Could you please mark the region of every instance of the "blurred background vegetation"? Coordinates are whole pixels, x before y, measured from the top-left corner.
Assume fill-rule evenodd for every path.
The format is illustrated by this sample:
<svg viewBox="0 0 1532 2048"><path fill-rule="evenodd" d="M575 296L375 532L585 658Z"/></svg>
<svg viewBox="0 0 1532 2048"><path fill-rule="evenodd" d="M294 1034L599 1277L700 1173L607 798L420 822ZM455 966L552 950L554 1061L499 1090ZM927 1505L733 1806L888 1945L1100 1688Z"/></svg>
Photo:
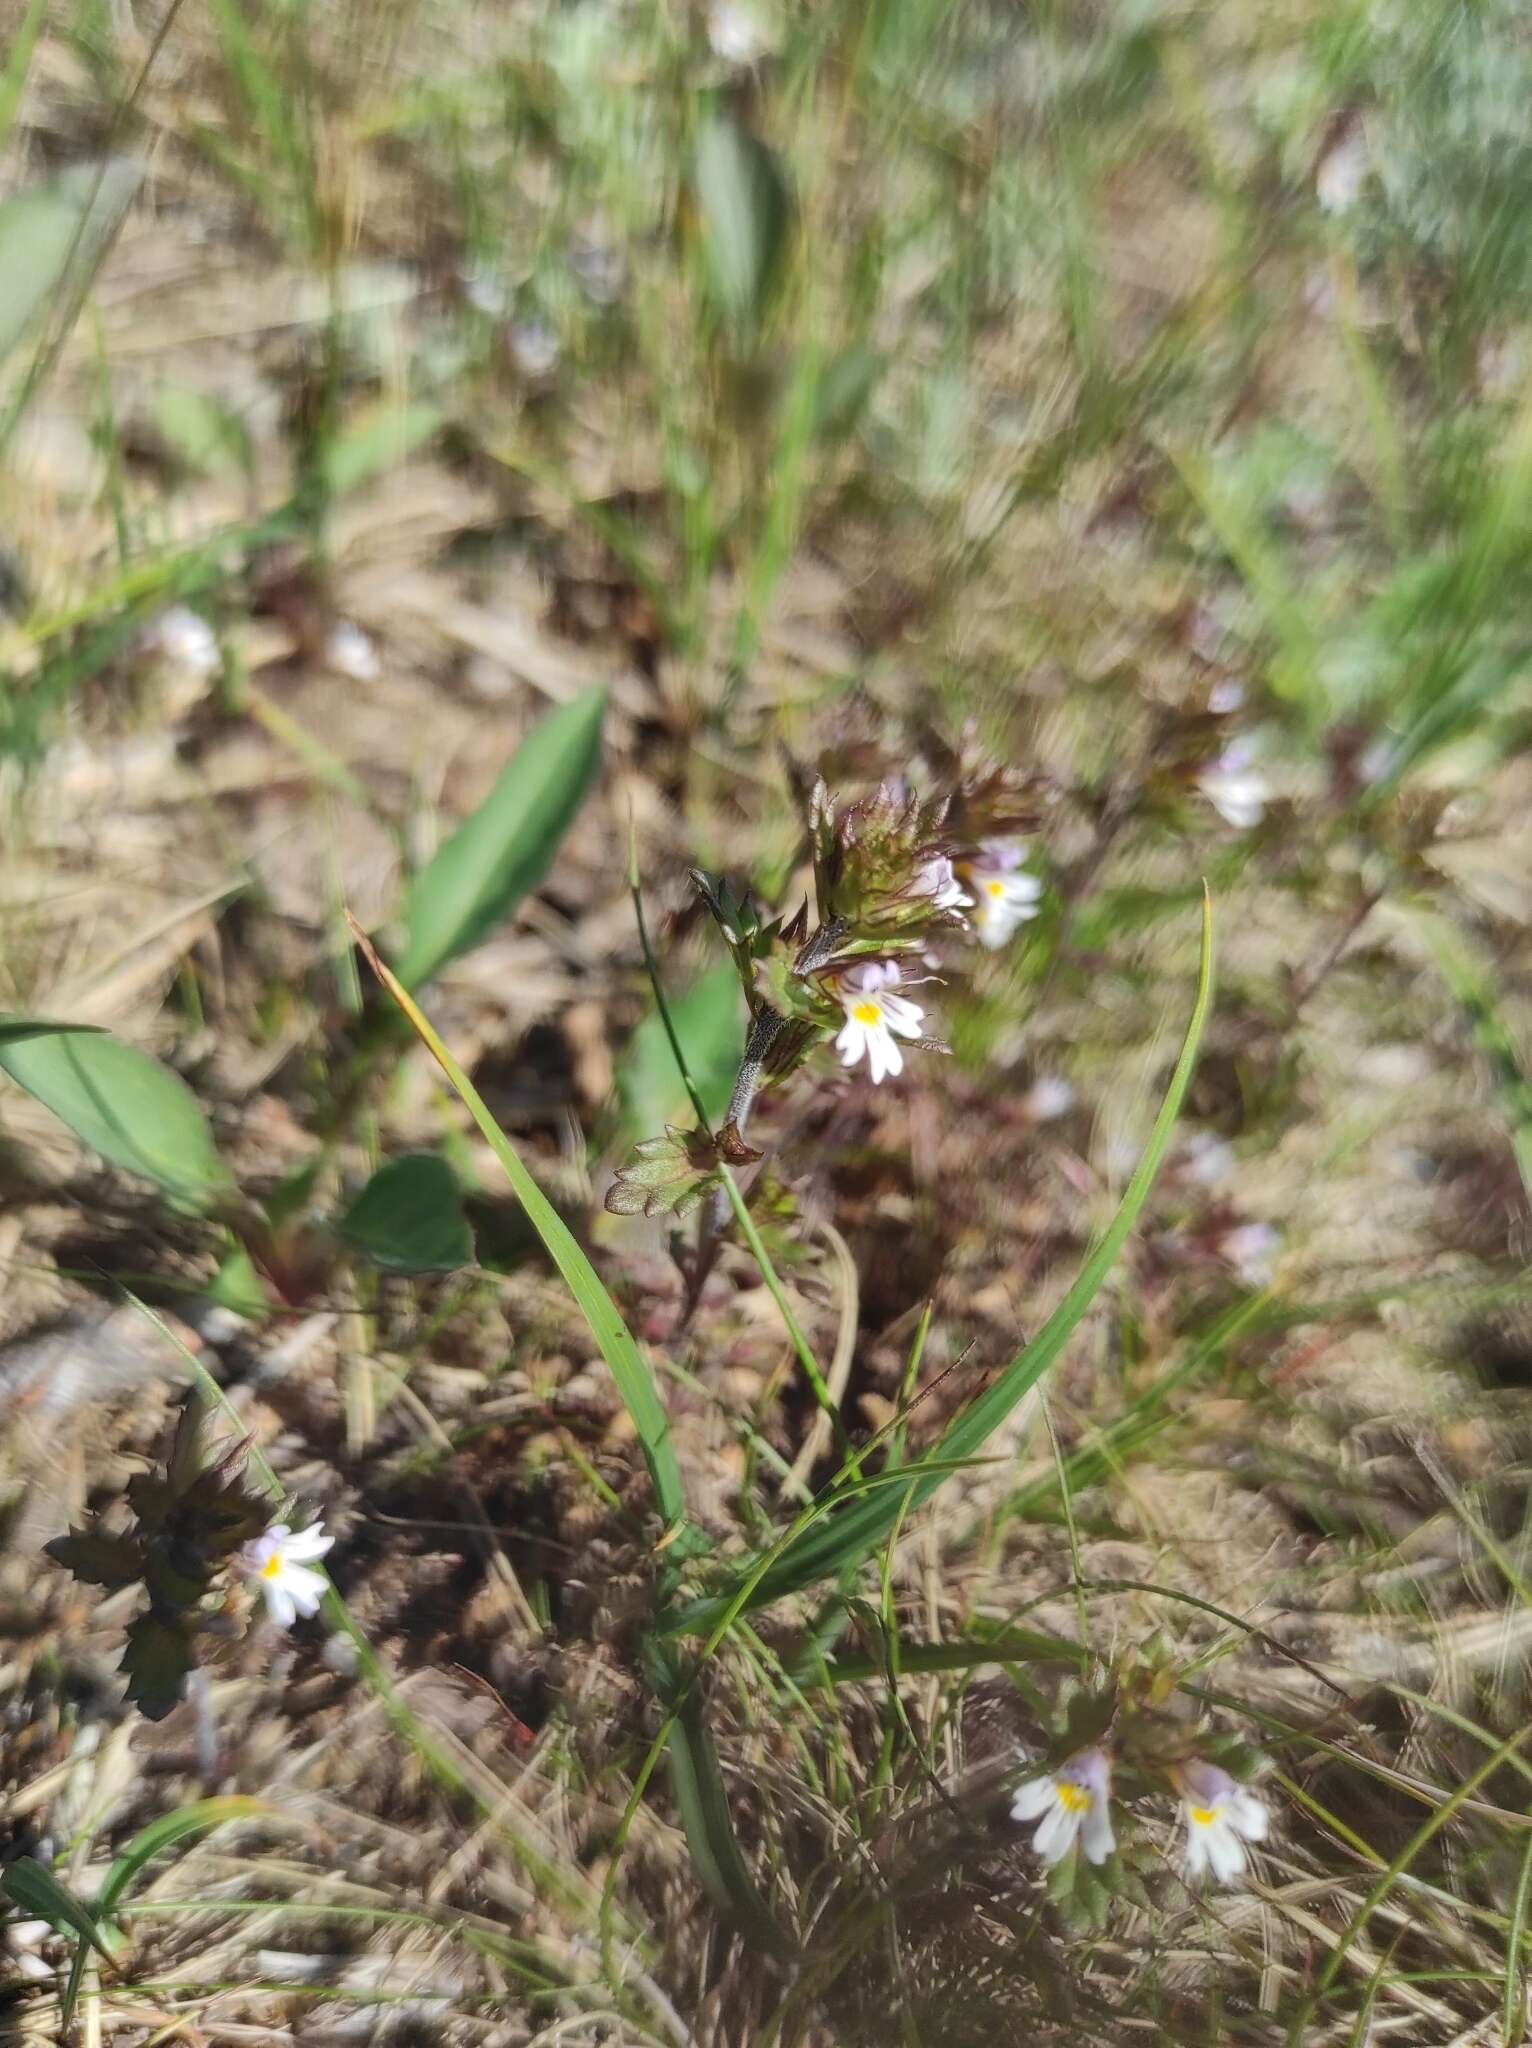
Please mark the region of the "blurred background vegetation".
<svg viewBox="0 0 1532 2048"><path fill-rule="evenodd" d="M18 2039L59 2039L64 1986L91 2041L1517 2043L1527 2034L1529 1526L1532 915L1532 34L1515 0L1068 0L663 4L663 0L0 0L0 1010L107 1029L140 1055L81 1090L6 1041L0 1112L0 1840L66 1889L9 1899L0 1992ZM825 1605L785 1602L728 1630L695 1693L739 1870L708 1868L674 1777L653 1768L662 1689L642 1637L660 1527L615 1382L478 1127L374 990L347 912L393 957L633 1328L661 1391L697 1537L728 1557L768 1542L835 1460L756 1262L732 1245L690 1320L662 1222L600 1214L614 1168L685 1107L633 919L631 847L681 1037L716 1115L741 1043L737 990L685 881L698 863L791 910L803 893L805 792L935 774L965 745L1039 779L1044 913L1000 953L946 958L930 1004L953 1048L881 1092L820 1060L777 1114L758 1227L852 1434L927 1445L1053 1311L1113 1212L1164 1095L1196 986L1203 881L1217 919L1218 993L1177 1135L1131 1242L1067 1349L976 1465ZM82 1594L39 1549L156 1459L195 1371L250 1433L273 1486L325 1513L345 1609L285 1640L230 1633L195 1695L152 1724L123 1706L124 1593ZM1153 1653L1188 1703L1255 1734L1279 1824L1252 1887L1207 1898L1165 1872L1087 1929L1049 1902L1002 1795L1082 1645L1105 1661ZM439 894L458 821L500 817L489 917ZM446 1160L403 1188L376 1172L426 1149ZM575 755L520 752L556 718Z"/></svg>

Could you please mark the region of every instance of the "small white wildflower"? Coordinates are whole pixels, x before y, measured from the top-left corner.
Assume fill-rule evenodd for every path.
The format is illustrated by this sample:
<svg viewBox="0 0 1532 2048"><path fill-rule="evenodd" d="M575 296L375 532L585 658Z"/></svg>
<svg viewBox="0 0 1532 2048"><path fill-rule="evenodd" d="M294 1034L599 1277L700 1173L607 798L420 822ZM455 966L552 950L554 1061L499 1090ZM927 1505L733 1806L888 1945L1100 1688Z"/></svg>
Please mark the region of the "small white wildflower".
<svg viewBox="0 0 1532 2048"><path fill-rule="evenodd" d="M913 887L913 893L930 897L936 910L969 908L972 901L956 876L952 860L946 856L933 856L920 866Z"/></svg>
<svg viewBox="0 0 1532 2048"><path fill-rule="evenodd" d="M964 879L974 896L970 921L981 943L988 949L995 950L1007 943L1018 925L1035 917L1044 891L1043 883L1023 867L1026 851L1022 841L992 839L984 842L977 858L965 864Z"/></svg>
<svg viewBox="0 0 1532 2048"><path fill-rule="evenodd" d="M1046 1122L1067 1114L1076 1104L1077 1098L1075 1089L1062 1076L1047 1075L1038 1077L1022 1099L1022 1108L1035 1122Z"/></svg>
<svg viewBox="0 0 1532 2048"><path fill-rule="evenodd" d="M1226 822L1237 829L1248 829L1260 823L1270 796L1269 783L1254 763L1254 749L1250 740L1234 740L1198 777L1198 786Z"/></svg>
<svg viewBox="0 0 1532 2048"><path fill-rule="evenodd" d="M150 650L176 666L198 676L212 676L220 666L218 641L211 625L197 613L185 606L175 606L164 612L147 629L144 642Z"/></svg>
<svg viewBox="0 0 1532 2048"><path fill-rule="evenodd" d="M560 353L559 336L546 322L534 316L511 322L507 337L512 355L519 369L530 378L546 377L557 364Z"/></svg>
<svg viewBox="0 0 1532 2048"><path fill-rule="evenodd" d="M1228 1177L1235 1170L1236 1160L1233 1149L1225 1139L1210 1131L1198 1131L1188 1136L1182 1147L1182 1170L1189 1179L1201 1185L1210 1186Z"/></svg>
<svg viewBox="0 0 1532 2048"><path fill-rule="evenodd" d="M1173 1773L1187 1829L1185 1867L1188 1878L1194 1882L1209 1873L1220 1883L1235 1883L1246 1871L1248 1858L1246 1844L1266 1839L1269 1813L1260 1799L1218 1766L1199 1760L1182 1765Z"/></svg>
<svg viewBox="0 0 1532 2048"><path fill-rule="evenodd" d="M724 63L742 67L753 65L768 52L770 45L759 20L749 8L738 4L736 0L715 0L706 20L708 41L714 55Z"/></svg>
<svg viewBox="0 0 1532 2048"><path fill-rule="evenodd" d="M506 317L511 306L511 290L504 279L492 271L476 267L460 272L460 283L464 298L479 312L490 318L499 319Z"/></svg>
<svg viewBox="0 0 1532 2048"><path fill-rule="evenodd" d="M621 296L626 279L626 265L622 250L603 240L597 232L586 235L576 235L571 240L568 253L570 266L588 298L599 307L614 305Z"/></svg>
<svg viewBox="0 0 1532 2048"><path fill-rule="evenodd" d="M1211 686L1208 696L1208 707L1215 715L1226 716L1242 708L1246 695L1244 683L1236 676L1226 675L1221 677Z"/></svg>
<svg viewBox="0 0 1532 2048"><path fill-rule="evenodd" d="M1349 211L1359 199L1370 168L1370 159L1365 129L1359 123L1350 127L1332 147L1326 151L1317 168L1315 183L1316 197L1322 210L1333 215Z"/></svg>
<svg viewBox="0 0 1532 2048"><path fill-rule="evenodd" d="M1272 1226L1264 1222L1254 1222L1226 1231L1217 1242L1218 1253L1234 1267L1243 1281L1254 1287L1270 1286L1273 1276L1271 1260L1279 1243L1279 1235Z"/></svg>
<svg viewBox="0 0 1532 2048"><path fill-rule="evenodd" d="M275 1524L243 1547L239 1560L241 1568L256 1581L266 1601L269 1617L280 1627L289 1628L300 1614L307 1616L316 1612L329 1583L325 1574L311 1568L310 1561L320 1559L331 1549L334 1539L325 1535L322 1521L296 1533L283 1523Z"/></svg>
<svg viewBox="0 0 1532 2048"><path fill-rule="evenodd" d="M1079 1751L1053 1773L1025 1781L1017 1788L1011 1811L1013 1820L1039 1822L1032 1843L1038 1855L1049 1864L1060 1862L1078 1840L1089 1863L1101 1864L1116 1848L1110 1813L1111 1762L1103 1750L1093 1747Z"/></svg>
<svg viewBox="0 0 1532 2048"><path fill-rule="evenodd" d="M376 680L381 673L381 665L375 644L368 635L352 622L341 620L332 627L325 641L324 658L329 667L354 680L365 682Z"/></svg>
<svg viewBox="0 0 1532 2048"><path fill-rule="evenodd" d="M903 1056L894 1034L913 1039L921 1036L922 1008L908 999L889 992L900 983L900 968L896 962L871 963L846 975L840 997L847 1021L835 1041L844 1066L850 1067L866 1056L874 1084L903 1071Z"/></svg>

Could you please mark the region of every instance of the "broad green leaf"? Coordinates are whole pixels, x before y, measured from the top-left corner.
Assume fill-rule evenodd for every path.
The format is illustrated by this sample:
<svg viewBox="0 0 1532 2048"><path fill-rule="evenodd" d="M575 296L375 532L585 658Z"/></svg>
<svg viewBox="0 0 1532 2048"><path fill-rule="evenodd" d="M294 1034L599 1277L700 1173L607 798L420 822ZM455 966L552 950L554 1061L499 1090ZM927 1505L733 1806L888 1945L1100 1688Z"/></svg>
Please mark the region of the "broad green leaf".
<svg viewBox="0 0 1532 2048"><path fill-rule="evenodd" d="M708 122L699 137L695 163L695 181L706 263L713 290L724 312L739 325L749 328L759 321L779 276L792 220L792 198L784 171L775 153L732 119L721 114Z"/></svg>
<svg viewBox="0 0 1532 2048"><path fill-rule="evenodd" d="M51 183L26 190L0 204L0 277L5 283L0 298L0 358L12 351L36 314L87 278L114 236L143 175L137 165L126 159L115 159L103 165L77 164Z"/></svg>
<svg viewBox="0 0 1532 2048"><path fill-rule="evenodd" d="M239 1316L252 1320L262 1320L276 1305L272 1291L256 1267L249 1253L242 1245L226 1254L205 1290L207 1299Z"/></svg>
<svg viewBox="0 0 1532 2048"><path fill-rule="evenodd" d="M449 1164L439 1153L419 1152L400 1156L379 1168L337 1223L340 1236L375 1264L388 1270L417 1273L452 1271L471 1262L474 1255L473 1237L462 1207L462 1196Z"/></svg>
<svg viewBox="0 0 1532 2048"><path fill-rule="evenodd" d="M156 1819L135 1835L109 1867L96 1901L96 1912L105 1920L121 1909L129 1889L153 1858L182 1840L233 1820L267 1816L272 1811L260 1800L251 1796L229 1795L192 1802Z"/></svg>
<svg viewBox="0 0 1532 2048"><path fill-rule="evenodd" d="M168 451L189 470L209 476L233 471L247 475L253 472L255 457L249 432L242 418L219 400L189 385L167 384L160 387L153 400L155 425Z"/></svg>
<svg viewBox="0 0 1532 2048"><path fill-rule="evenodd" d="M154 1181L178 1207L201 1212L232 1187L232 1177L215 1149L208 1124L194 1093L179 1077L139 1049L102 1032L76 1026L0 1018L0 1070L55 1113L87 1145L115 1165Z"/></svg>
<svg viewBox="0 0 1532 2048"><path fill-rule="evenodd" d="M1059 1355L1099 1291L1142 1210L1172 1137L1175 1122L1191 1078L1212 995L1212 926L1210 905L1205 904L1198 992L1182 1049L1144 1153L1115 1215L1066 1296L1035 1337L949 1427L933 1447L894 1476L899 1482L852 1494L844 1506L817 1518L783 1546L764 1571L758 1563L737 1576L731 1589L686 1606L669 1626L689 1632L712 1632L732 1611L747 1612L855 1567L867 1559L912 1510L936 1492L957 1462L971 1459Z"/></svg>
<svg viewBox="0 0 1532 2048"><path fill-rule="evenodd" d="M543 877L595 774L599 759L605 692L595 688L543 719L529 734L478 809L451 835L410 885L405 912L406 944L396 972L406 986L418 985L485 936Z"/></svg>
<svg viewBox="0 0 1532 2048"><path fill-rule="evenodd" d="M340 432L325 449L321 464L325 483L332 496L339 497L380 476L403 462L414 450L438 431L445 417L439 406L423 403L378 406Z"/></svg>
<svg viewBox="0 0 1532 2048"><path fill-rule="evenodd" d="M707 971L669 1007L683 1055L711 1125L723 1114L743 1051L745 1035L744 1006L738 973L730 962ZM660 1013L654 1008L639 1024L618 1069L617 1085L627 1127L637 1135L656 1134L686 1108L688 1099Z"/></svg>

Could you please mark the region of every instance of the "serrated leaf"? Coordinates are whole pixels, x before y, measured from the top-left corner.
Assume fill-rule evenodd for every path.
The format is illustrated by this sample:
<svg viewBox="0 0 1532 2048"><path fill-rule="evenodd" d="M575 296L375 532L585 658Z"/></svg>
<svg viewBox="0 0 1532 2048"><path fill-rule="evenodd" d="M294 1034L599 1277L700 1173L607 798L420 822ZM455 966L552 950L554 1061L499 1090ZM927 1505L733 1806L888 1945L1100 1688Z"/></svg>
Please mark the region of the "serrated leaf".
<svg viewBox="0 0 1532 2048"><path fill-rule="evenodd" d="M36 1020L0 1018L0 1070L51 1110L88 1146L113 1164L155 1182L178 1208L203 1212L233 1186L232 1175L217 1153L203 1109L186 1083L147 1054L112 1035L63 1024L42 1025Z"/></svg>
<svg viewBox="0 0 1532 2048"><path fill-rule="evenodd" d="M109 246L141 181L142 171L128 159L115 159L103 165L77 164L53 182L21 192L0 205L0 275L6 287L0 297L0 358L12 351L35 316L81 285Z"/></svg>
<svg viewBox="0 0 1532 2048"><path fill-rule="evenodd" d="M196 1666L189 1633L152 1612L137 1616L129 1626L120 1666L127 1683L128 1696L150 1720L160 1720L170 1713L183 1695L186 1680Z"/></svg>
<svg viewBox="0 0 1532 2048"><path fill-rule="evenodd" d="M683 1220L696 1209L706 1194L721 1182L716 1145L706 1130L685 1131L671 1125L664 1135L637 1144L632 1160L619 1171L605 1198L605 1207L612 1214L652 1216L670 1213Z"/></svg>
<svg viewBox="0 0 1532 2048"><path fill-rule="evenodd" d="M542 720L529 734L482 804L448 839L410 885L405 914L407 943L395 973L408 988L425 981L505 918L546 873L561 840L591 785L599 762L605 690L592 689Z"/></svg>
<svg viewBox="0 0 1532 2048"><path fill-rule="evenodd" d="M337 1227L342 1237L375 1264L389 1270L410 1273L445 1272L470 1264L474 1255L473 1236L463 1209L462 1195L452 1170L440 1153L421 1152L402 1155L380 1167L340 1219Z"/></svg>
<svg viewBox="0 0 1532 2048"><path fill-rule="evenodd" d="M741 327L752 327L759 322L780 274L794 208L785 172L775 153L730 117L720 114L706 124L698 141L694 174L702 228L703 251L712 288L725 313Z"/></svg>
<svg viewBox="0 0 1532 2048"><path fill-rule="evenodd" d="M708 971L668 1007L687 1066L711 1122L723 1113L743 1053L745 1037L744 1007L739 977L732 964L725 963ZM628 1129L648 1132L666 1126L688 1101L660 1012L653 1008L638 1026L618 1068L617 1087Z"/></svg>
<svg viewBox="0 0 1532 2048"><path fill-rule="evenodd" d="M144 1559L142 1548L132 1536L84 1529L74 1530L45 1544L43 1549L54 1561L72 1574L80 1583L116 1589L135 1583L143 1575Z"/></svg>

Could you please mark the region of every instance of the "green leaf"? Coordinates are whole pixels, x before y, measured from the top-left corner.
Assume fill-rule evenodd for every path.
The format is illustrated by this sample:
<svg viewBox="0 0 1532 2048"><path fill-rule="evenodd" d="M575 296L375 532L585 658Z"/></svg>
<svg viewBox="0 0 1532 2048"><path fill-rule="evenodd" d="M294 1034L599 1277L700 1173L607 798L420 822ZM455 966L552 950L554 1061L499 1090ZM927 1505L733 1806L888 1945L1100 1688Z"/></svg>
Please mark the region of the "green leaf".
<svg viewBox="0 0 1532 2048"><path fill-rule="evenodd" d="M249 476L255 465L254 448L245 422L224 403L190 385L168 384L160 387L154 398L154 422L167 451L187 469L200 474L214 476L232 471Z"/></svg>
<svg viewBox="0 0 1532 2048"><path fill-rule="evenodd" d="M27 1916L43 1919L58 1933L75 1935L79 1940L96 1948L109 1962L112 1956L96 1917L45 1865L26 1855L8 1864L0 1878L0 1888Z"/></svg>
<svg viewBox="0 0 1532 2048"><path fill-rule="evenodd" d="M698 1090L710 1126L723 1114L744 1049L745 1015L739 976L732 964L725 963L706 972L669 1006L684 1060ZM634 1132L654 1132L671 1123L687 1104L687 1096L658 1008L651 1010L635 1032L618 1070L617 1085L627 1127Z"/></svg>
<svg viewBox="0 0 1532 2048"><path fill-rule="evenodd" d="M791 192L779 158L759 140L727 116L717 116L704 127L698 142L695 164L695 185L701 220L704 255L712 288L724 312L737 324L748 328L758 324L781 272L793 210Z"/></svg>
<svg viewBox="0 0 1532 2048"><path fill-rule="evenodd" d="M0 298L0 358L12 351L35 316L85 281L114 236L143 175L137 165L123 158L102 165L78 164L51 183L24 191L0 205L0 275L6 288Z"/></svg>
<svg viewBox="0 0 1532 2048"><path fill-rule="evenodd" d="M944 1483L955 1461L970 1460L1058 1356L1093 1302L1141 1212L1172 1138L1175 1122L1192 1075L1212 995L1212 925L1210 905L1205 903L1198 991L1182 1050L1145 1150L1115 1215L1066 1296L1032 1341L952 1423L934 1446L904 1469L901 1483L879 1485L816 1520L787 1542L764 1572L756 1565L737 1575L730 1590L688 1605L669 1625L674 1629L709 1633L733 1608L745 1613L861 1564L903 1520Z"/></svg>
<svg viewBox="0 0 1532 2048"><path fill-rule="evenodd" d="M449 1164L439 1153L419 1152L402 1155L379 1168L340 1219L337 1228L344 1239L377 1265L388 1270L411 1273L452 1271L473 1261L474 1239L463 1210L461 1193Z"/></svg>
<svg viewBox="0 0 1532 2048"><path fill-rule="evenodd" d="M82 1583L116 1589L132 1584L141 1578L144 1570L144 1554L141 1546L133 1536L90 1530L75 1530L44 1544L45 1553Z"/></svg>
<svg viewBox="0 0 1532 2048"><path fill-rule="evenodd" d="M129 1697L150 1721L162 1720L180 1702L187 1679L196 1665L188 1631L151 1612L136 1617L130 1624L120 1662Z"/></svg>
<svg viewBox="0 0 1532 2048"><path fill-rule="evenodd" d="M437 432L445 417L439 406L423 403L378 406L336 436L325 449L321 464L325 484L331 496L340 497L401 464L415 449Z"/></svg>
<svg viewBox="0 0 1532 2048"><path fill-rule="evenodd" d="M272 1811L262 1801L250 1796L230 1795L192 1802L155 1820L135 1835L109 1867L96 1901L96 1911L103 1920L114 1916L122 1905L130 1887L155 1856L188 1837L233 1820L259 1817Z"/></svg>
<svg viewBox="0 0 1532 2048"><path fill-rule="evenodd" d="M155 1182L179 1208L202 1212L233 1186L231 1174L215 1150L208 1123L194 1094L180 1078L138 1049L105 1033L70 1025L0 1018L0 1070L56 1114L85 1143L111 1163Z"/></svg>
<svg viewBox="0 0 1532 2048"><path fill-rule="evenodd" d="M480 807L454 832L410 885L405 913L407 941L396 972L405 986L416 986L484 937L541 880L594 777L599 760L605 691L593 688L544 719L529 734Z"/></svg>
<svg viewBox="0 0 1532 2048"><path fill-rule="evenodd" d="M240 1245L226 1255L205 1290L208 1300L246 1319L257 1321L267 1316L276 1305L274 1295L244 1247Z"/></svg>

